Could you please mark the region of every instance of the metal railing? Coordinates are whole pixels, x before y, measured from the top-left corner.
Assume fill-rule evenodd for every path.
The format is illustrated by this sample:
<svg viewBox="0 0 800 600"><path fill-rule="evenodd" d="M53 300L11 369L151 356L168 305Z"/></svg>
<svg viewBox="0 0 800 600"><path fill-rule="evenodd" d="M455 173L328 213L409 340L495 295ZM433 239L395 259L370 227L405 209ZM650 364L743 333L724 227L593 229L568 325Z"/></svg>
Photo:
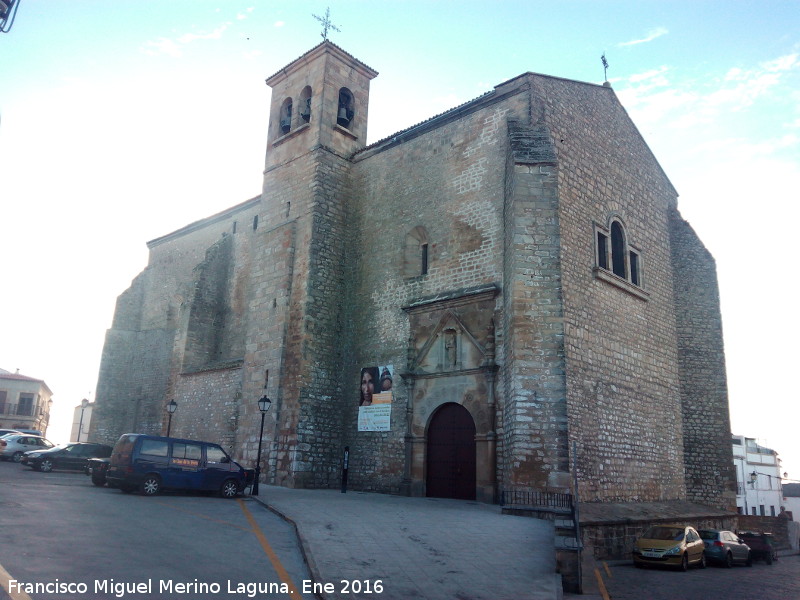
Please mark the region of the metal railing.
<svg viewBox="0 0 800 600"><path fill-rule="evenodd" d="M573 510L573 498L572 494L566 493L535 490L502 490L500 497L500 505L506 507L522 507L549 508Z"/></svg>

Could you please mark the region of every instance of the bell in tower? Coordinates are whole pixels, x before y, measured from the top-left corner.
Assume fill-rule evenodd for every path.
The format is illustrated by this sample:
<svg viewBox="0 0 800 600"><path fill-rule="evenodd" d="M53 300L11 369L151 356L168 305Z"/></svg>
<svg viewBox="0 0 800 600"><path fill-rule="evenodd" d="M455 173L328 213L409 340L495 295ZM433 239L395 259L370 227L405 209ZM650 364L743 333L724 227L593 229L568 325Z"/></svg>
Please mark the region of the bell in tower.
<svg viewBox="0 0 800 600"><path fill-rule="evenodd" d="M266 168L283 163L320 145L331 149L343 156L349 156L366 145L369 90L370 82L378 73L326 39L320 44L273 75L265 81L272 89Z"/></svg>

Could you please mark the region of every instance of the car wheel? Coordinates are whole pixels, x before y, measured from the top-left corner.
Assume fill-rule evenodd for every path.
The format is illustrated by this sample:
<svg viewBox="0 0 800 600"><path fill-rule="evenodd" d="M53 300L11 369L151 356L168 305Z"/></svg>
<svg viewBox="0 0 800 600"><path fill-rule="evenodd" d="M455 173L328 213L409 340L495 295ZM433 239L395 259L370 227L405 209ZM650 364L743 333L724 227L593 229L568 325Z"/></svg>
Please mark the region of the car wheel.
<svg viewBox="0 0 800 600"><path fill-rule="evenodd" d="M106 483L104 478L92 476L91 480L94 485L99 487L103 487Z"/></svg>
<svg viewBox="0 0 800 600"><path fill-rule="evenodd" d="M707 562L705 554L703 554L705 553L701 554L701 558L698 566L702 569L705 569L707 565Z"/></svg>
<svg viewBox="0 0 800 600"><path fill-rule="evenodd" d="M773 556L771 552L768 552L765 557L765 561L767 565L771 565L773 562Z"/></svg>
<svg viewBox="0 0 800 600"><path fill-rule="evenodd" d="M238 495L239 491L239 486L237 482L233 479L229 479L222 483L220 492L222 497L227 498L234 498Z"/></svg>
<svg viewBox="0 0 800 600"><path fill-rule="evenodd" d="M682 556L681 562L680 569L685 572L688 571L689 565L688 555L685 552Z"/></svg>
<svg viewBox="0 0 800 600"><path fill-rule="evenodd" d="M733 559L732 554L728 551L725 558L724 565L727 569L733 567Z"/></svg>
<svg viewBox="0 0 800 600"><path fill-rule="evenodd" d="M746 566L751 567L753 566L753 559L751 554L749 552L747 558L745 565L746 563Z"/></svg>
<svg viewBox="0 0 800 600"><path fill-rule="evenodd" d="M17 462L18 463L21 461L22 457L22 452L15 452L12 457L13 462Z"/></svg>
<svg viewBox="0 0 800 600"><path fill-rule="evenodd" d="M161 485L159 476L154 475L148 475L144 480L141 485L141 490L144 495L148 496L152 496L157 494L160 490Z"/></svg>
<svg viewBox="0 0 800 600"><path fill-rule="evenodd" d="M39 471L47 473L52 471L53 467L52 461L45 459L40 463L39 467Z"/></svg>

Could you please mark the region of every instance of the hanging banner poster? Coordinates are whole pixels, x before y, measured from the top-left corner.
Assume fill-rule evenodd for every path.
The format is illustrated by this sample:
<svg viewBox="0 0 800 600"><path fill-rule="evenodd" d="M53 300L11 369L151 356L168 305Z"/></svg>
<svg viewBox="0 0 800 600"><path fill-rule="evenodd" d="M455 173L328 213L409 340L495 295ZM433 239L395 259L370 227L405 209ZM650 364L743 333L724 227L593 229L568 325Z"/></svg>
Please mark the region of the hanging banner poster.
<svg viewBox="0 0 800 600"><path fill-rule="evenodd" d="M366 367L361 369L361 380L358 423L358 431L390 431L390 425L393 381L394 375L392 365Z"/></svg>

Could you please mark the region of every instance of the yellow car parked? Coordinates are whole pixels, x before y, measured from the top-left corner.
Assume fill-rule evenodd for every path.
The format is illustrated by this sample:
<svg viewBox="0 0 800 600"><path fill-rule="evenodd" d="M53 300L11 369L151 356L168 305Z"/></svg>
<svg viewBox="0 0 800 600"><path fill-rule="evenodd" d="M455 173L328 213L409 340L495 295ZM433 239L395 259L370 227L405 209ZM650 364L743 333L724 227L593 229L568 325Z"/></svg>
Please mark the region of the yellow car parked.
<svg viewBox="0 0 800 600"><path fill-rule="evenodd" d="M705 569L706 563L704 552L704 543L697 531L692 526L676 525L670 525L651 526L635 543L633 554L634 565L639 568L648 565L660 565L677 567L684 571L688 570L690 565L695 565Z"/></svg>

